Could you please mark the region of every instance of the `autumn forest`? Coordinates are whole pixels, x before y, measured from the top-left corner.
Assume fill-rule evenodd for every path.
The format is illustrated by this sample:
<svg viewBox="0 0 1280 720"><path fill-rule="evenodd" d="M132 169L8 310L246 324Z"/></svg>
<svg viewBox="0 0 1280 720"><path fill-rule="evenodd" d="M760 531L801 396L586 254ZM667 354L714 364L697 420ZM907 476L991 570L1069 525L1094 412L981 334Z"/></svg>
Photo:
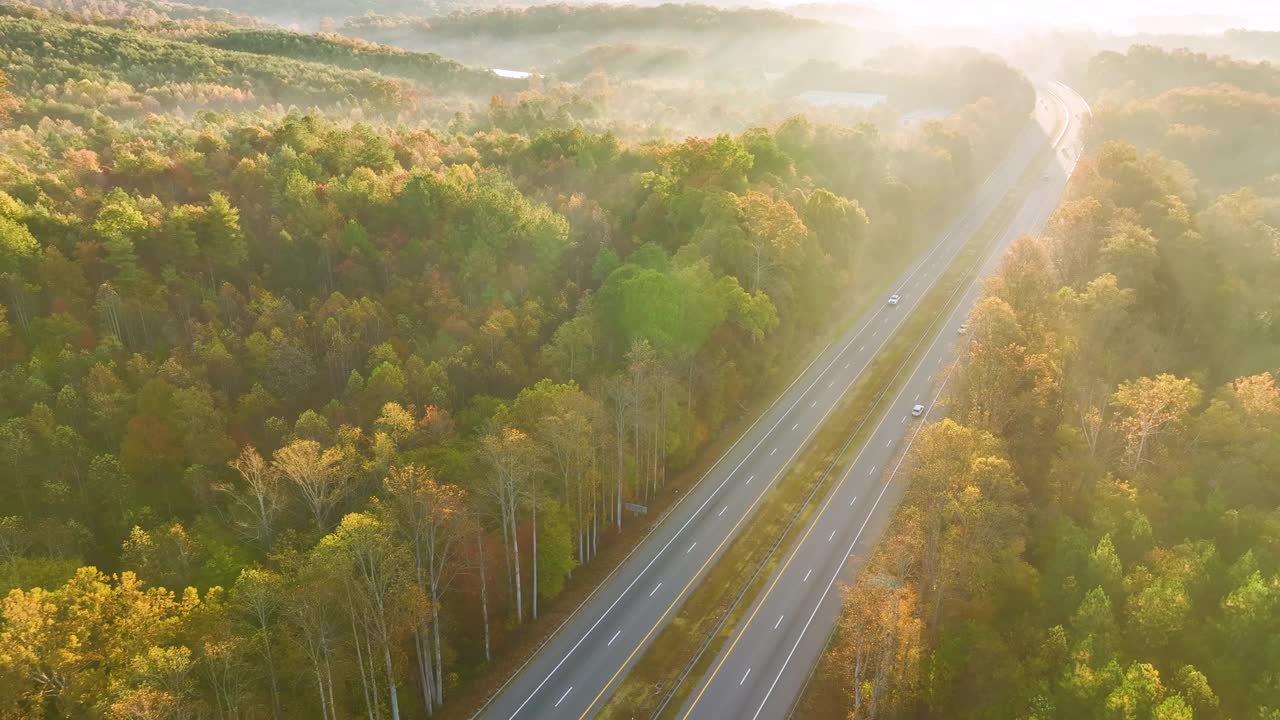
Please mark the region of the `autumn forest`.
<svg viewBox="0 0 1280 720"><path fill-rule="evenodd" d="M830 48L893 42L781 11L672 5L455 11L454 3L390 3L382 16L327 2L317 33L284 28L237 1L215 9L147 0L3 0L0 20L0 718L223 719L465 717L610 567L651 520L628 507L669 504L734 428L795 375L832 330L836 312L880 291L966 202L1023 127L1036 100L1029 77L998 55L966 48L921 49L917 58L842 59ZM842 618L805 701L815 717L1280 719L1280 173L1280 72L1268 64L1145 46L1076 58L1066 78L1094 103L1086 154L1043 235L1016 241L970 317L970 342L953 367L947 418L927 427L908 458L912 487L875 554L845 592ZM883 108L797 107L794 95L817 88L885 93ZM477 36L508 39L503 52L542 71L508 78L483 68ZM663 47L635 45L643 34L669 33ZM754 61L750 79L720 71Z"/></svg>

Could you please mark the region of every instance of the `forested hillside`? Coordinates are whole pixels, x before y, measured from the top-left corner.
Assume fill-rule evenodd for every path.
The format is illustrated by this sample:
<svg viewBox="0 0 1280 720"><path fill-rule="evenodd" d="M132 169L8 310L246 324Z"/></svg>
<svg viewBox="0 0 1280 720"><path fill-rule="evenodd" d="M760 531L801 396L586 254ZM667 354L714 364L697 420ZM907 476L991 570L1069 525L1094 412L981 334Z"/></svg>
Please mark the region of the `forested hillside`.
<svg viewBox="0 0 1280 720"><path fill-rule="evenodd" d="M0 25L7 89L0 97L0 454L4 459L0 519L0 718L217 718L420 717L480 680L596 555L633 524L622 503L652 501L833 317L844 298L904 259L964 199L1005 133L1029 112L1025 80L1004 66L974 65L967 72L995 73L997 92L971 96L956 117L904 131L815 123L802 117L732 135L632 142L540 113L531 95L500 98L470 120L414 110L414 91L473 71L449 61L330 38L175 21L122 25L6 4Z"/></svg>
<svg viewBox="0 0 1280 720"><path fill-rule="evenodd" d="M847 64L860 62L897 43L897 39L877 33L866 33L851 27L802 18L778 10L746 8L719 8L694 4L624 5L599 3L587 5L553 4L522 8L505 7L452 13L435 17L369 15L348 18L336 29L343 34L414 50L438 52L474 64L486 63L508 68L553 72L558 63L595 47L636 45L651 48L681 48L702 54L702 62L689 67L685 81L695 79L711 85L734 85L759 90L765 73L784 73L805 59L820 59Z"/></svg>
<svg viewBox="0 0 1280 720"><path fill-rule="evenodd" d="M846 595L842 619L811 707L847 717L1235 719L1266 720L1280 717L1280 298L1280 190L1275 181L1275 97L1269 66L1140 47L1124 55L1102 54L1089 67L1099 97L1090 132L1093 144L1042 237L1017 240L970 316L967 346L948 380L944 420L924 427L905 460L909 493L876 552Z"/></svg>
<svg viewBox="0 0 1280 720"><path fill-rule="evenodd" d="M151 27L189 21L214 23L242 27L254 27L267 25L262 21L251 17L212 7L159 0L24 0L23 4L66 14L75 15L96 23L124 26L140 25Z"/></svg>
<svg viewBox="0 0 1280 720"><path fill-rule="evenodd" d="M1097 124L1093 133L1099 141L1113 138L1142 144L1192 168L1197 178L1197 194L1209 199L1245 187L1266 184L1280 167L1280 68L1267 63L1246 63L1229 58L1137 46L1126 54L1102 53L1088 65L1086 82L1098 89Z"/></svg>
<svg viewBox="0 0 1280 720"><path fill-rule="evenodd" d="M200 110L254 110L264 107L303 106L360 117L428 123L484 107L494 95L514 94L527 85L429 54L413 53L330 35L304 35L277 30L237 28L198 21L166 22L154 25L115 27L107 19L91 24L76 14L55 13L20 4L0 4L0 56L14 91L30 99L21 121L35 121L42 117L65 118L87 122L94 113L106 113L118 118L149 112L190 114Z"/></svg>

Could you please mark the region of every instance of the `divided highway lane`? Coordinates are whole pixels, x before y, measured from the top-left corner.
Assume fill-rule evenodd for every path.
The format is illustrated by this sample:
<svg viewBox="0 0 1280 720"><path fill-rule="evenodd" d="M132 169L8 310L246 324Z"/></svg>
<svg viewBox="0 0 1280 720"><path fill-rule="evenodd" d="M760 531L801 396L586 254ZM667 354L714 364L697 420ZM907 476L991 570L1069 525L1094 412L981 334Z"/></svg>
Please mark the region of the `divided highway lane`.
<svg viewBox="0 0 1280 720"><path fill-rule="evenodd" d="M583 718L594 710L736 534L877 353L891 337L969 238L983 223L1044 145L1045 126L1052 127L1052 112L1044 111L1016 140L1010 152L982 186L970 206L925 256L899 278L893 289L902 296L897 307L879 305L860 320L845 336L825 349L595 591L540 650L478 714L497 720L521 718Z"/></svg>
<svg viewBox="0 0 1280 720"><path fill-rule="evenodd" d="M1088 112L1087 104L1068 88L1054 82L1048 91L1059 112L1070 120L1057 139L1055 156L1043 181L1038 181L952 312L945 318L906 380L795 545L764 588L678 716L682 718L749 720L787 718L823 648L841 610L837 582L851 580L856 568L849 558L868 556L906 489L906 482L894 482L911 440L933 413L933 401L945 387L945 364L964 337L957 334L981 288L976 278L991 274L1008 244L1020 234L1037 231L1053 211L1079 154L1080 117ZM911 408L918 403L927 407L923 417L912 417Z"/></svg>

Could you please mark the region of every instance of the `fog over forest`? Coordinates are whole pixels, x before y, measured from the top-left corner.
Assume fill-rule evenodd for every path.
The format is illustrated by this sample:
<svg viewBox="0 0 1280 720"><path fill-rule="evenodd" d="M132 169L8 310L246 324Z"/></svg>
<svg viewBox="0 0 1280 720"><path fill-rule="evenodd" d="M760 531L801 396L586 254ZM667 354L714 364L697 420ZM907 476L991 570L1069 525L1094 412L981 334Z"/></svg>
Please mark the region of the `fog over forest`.
<svg viewBox="0 0 1280 720"><path fill-rule="evenodd" d="M0 719L189 720L630 717L696 718L1280 720L1280 9L1259 0L1039 3L605 3L509 5L488 0L0 0Z"/></svg>

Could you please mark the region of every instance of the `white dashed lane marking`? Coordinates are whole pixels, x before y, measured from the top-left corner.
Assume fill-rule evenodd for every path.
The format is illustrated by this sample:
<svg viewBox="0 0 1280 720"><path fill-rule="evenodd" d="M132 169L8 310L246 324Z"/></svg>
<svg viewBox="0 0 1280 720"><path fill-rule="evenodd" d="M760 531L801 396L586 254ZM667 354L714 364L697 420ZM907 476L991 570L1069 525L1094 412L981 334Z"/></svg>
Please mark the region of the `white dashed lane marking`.
<svg viewBox="0 0 1280 720"><path fill-rule="evenodd" d="M565 691L565 692L555 704L555 707L558 707L572 690L572 686Z"/></svg>

